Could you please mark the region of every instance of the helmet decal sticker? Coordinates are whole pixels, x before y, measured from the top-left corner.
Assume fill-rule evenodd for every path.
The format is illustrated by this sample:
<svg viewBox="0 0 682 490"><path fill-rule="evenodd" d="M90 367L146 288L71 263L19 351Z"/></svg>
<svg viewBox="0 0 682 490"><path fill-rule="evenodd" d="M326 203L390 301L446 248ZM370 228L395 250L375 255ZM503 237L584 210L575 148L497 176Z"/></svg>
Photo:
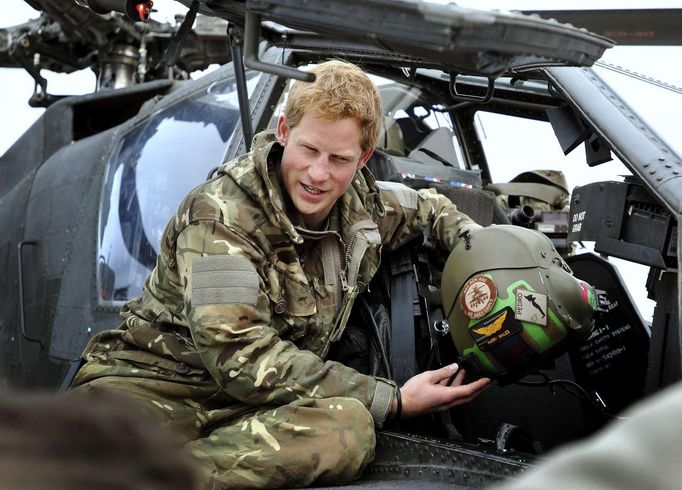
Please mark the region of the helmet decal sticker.
<svg viewBox="0 0 682 490"><path fill-rule="evenodd" d="M578 280L580 290L580 294L583 301L592 307L592 309L596 309L597 305L597 301L592 287L588 284L582 281Z"/></svg>
<svg viewBox="0 0 682 490"><path fill-rule="evenodd" d="M484 336L490 336L495 333L496 333L501 329L506 318L508 312L505 310L503 310L501 315L497 317L489 324L478 327L473 329L476 334Z"/></svg>
<svg viewBox="0 0 682 490"><path fill-rule="evenodd" d="M547 326L547 295L540 293L534 292L518 288L515 293L516 300L515 303L515 311L514 315L517 320L529 322L544 326Z"/></svg>
<svg viewBox="0 0 682 490"><path fill-rule="evenodd" d="M507 372L516 373L523 373L529 365L532 365L542 358L541 354L537 352L527 344L521 335L510 336L505 342L500 342L487 351L487 354L493 356L500 365L502 365Z"/></svg>
<svg viewBox="0 0 682 490"><path fill-rule="evenodd" d="M519 333L522 329L522 324L514 319L513 311L511 307L506 307L489 318L469 328L469 332L480 349L484 351L512 335Z"/></svg>
<svg viewBox="0 0 682 490"><path fill-rule="evenodd" d="M469 279L465 284L460 295L460 305L465 315L471 319L479 319L486 315L494 306L497 295L497 290L492 280L486 276L478 275Z"/></svg>

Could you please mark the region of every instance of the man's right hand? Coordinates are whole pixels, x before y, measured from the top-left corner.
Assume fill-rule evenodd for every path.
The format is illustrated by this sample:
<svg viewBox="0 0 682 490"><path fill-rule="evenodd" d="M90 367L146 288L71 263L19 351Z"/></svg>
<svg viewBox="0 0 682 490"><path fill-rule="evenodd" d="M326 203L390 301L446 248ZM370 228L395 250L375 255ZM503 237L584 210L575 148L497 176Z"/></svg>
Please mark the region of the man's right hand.
<svg viewBox="0 0 682 490"><path fill-rule="evenodd" d="M465 373L464 369L458 370L458 364L451 364L440 369L423 372L411 378L400 388L402 403L401 418L410 417L428 413L442 411L471 401L489 385L491 380L487 378L482 378L467 384L463 384ZM392 408L392 414L395 415L397 408L397 403L395 399ZM458 373L450 385L449 382L454 373Z"/></svg>

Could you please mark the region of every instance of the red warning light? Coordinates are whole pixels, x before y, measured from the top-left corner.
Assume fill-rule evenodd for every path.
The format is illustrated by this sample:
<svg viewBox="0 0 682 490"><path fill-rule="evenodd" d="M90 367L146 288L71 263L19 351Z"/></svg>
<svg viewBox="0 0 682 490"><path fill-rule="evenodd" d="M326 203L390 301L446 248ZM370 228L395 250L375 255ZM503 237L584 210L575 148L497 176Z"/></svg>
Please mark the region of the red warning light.
<svg viewBox="0 0 682 490"><path fill-rule="evenodd" d="M150 0L143 3L138 3L135 7L140 20L144 22L148 22L150 13L154 3Z"/></svg>

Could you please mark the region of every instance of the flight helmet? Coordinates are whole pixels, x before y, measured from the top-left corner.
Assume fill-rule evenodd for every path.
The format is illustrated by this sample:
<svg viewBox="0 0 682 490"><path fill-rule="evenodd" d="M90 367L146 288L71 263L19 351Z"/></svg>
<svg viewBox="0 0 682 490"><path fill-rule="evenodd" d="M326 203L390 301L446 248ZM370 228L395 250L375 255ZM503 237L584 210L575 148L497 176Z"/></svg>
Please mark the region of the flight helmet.
<svg viewBox="0 0 682 490"><path fill-rule="evenodd" d="M592 329L594 312L599 308L599 292L585 282L574 277L570 268L557 252L549 238L538 231L511 225L494 225L490 227L466 231L446 262L442 275L441 290L444 312L450 327L450 333L460 357L459 362L471 373L502 379L516 379L565 351L571 340L583 337Z"/></svg>

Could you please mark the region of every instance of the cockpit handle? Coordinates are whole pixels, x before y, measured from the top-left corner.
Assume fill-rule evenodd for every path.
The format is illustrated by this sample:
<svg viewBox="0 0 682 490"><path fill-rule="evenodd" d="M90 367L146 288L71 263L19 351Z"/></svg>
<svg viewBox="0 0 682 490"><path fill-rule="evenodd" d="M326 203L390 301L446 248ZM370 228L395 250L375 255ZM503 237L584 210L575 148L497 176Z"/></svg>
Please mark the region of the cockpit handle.
<svg viewBox="0 0 682 490"><path fill-rule="evenodd" d="M244 45L244 65L249 68L283 77L304 81L311 82L315 81L315 75L292 67L263 62L258 59L258 46L260 38L260 32L261 16L247 10L245 14Z"/></svg>

